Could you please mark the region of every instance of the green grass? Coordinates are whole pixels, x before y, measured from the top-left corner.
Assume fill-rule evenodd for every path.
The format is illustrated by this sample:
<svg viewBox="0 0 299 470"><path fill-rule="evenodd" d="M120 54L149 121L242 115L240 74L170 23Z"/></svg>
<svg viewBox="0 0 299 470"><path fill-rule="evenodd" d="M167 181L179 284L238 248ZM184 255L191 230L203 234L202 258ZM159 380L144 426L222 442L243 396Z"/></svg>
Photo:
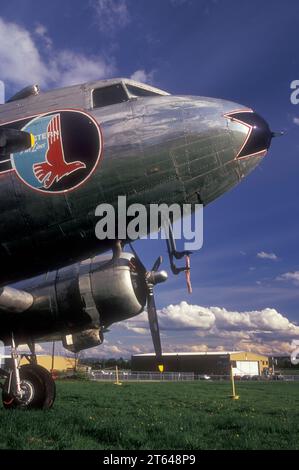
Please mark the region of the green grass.
<svg viewBox="0 0 299 470"><path fill-rule="evenodd" d="M148 450L177 449L189 450L200 449L299 449L299 383L292 382L262 383L237 383L237 391L240 396L239 402L229 399L230 387L228 383L193 382L189 383L136 383L124 384L120 387L108 383L66 382L57 382L58 395L54 408L49 411L6 411L0 408L0 449L144 449Z"/></svg>

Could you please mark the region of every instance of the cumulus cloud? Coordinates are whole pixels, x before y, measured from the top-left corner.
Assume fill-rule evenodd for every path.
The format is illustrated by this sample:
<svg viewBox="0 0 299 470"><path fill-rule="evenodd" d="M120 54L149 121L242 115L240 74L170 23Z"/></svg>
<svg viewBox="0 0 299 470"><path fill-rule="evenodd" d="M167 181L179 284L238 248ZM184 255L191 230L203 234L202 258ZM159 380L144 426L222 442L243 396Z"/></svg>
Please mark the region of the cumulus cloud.
<svg viewBox="0 0 299 470"><path fill-rule="evenodd" d="M274 309L267 308L260 311L238 312L229 311L225 309L216 307L211 308L216 318L216 325L218 329L230 329L253 330L271 331L276 332L290 330L293 332L296 331L299 335L299 328L289 322L289 320Z"/></svg>
<svg viewBox="0 0 299 470"><path fill-rule="evenodd" d="M159 311L159 316L161 328L168 329L186 329L195 328L199 329L208 330L214 325L215 321L215 315L210 309L202 307L195 305L191 305L184 301L177 305L171 305Z"/></svg>
<svg viewBox="0 0 299 470"><path fill-rule="evenodd" d="M241 349L262 352L288 352L287 344L295 338L299 338L299 327L275 309L271 308L266 308L262 310L238 312L218 307L204 307L196 305L191 305L185 302L175 305L170 305L158 311L160 328L163 336L163 351L179 351L232 350ZM133 333L150 336L147 315L144 311L140 316L118 325ZM169 339L174 335L178 337L177 344L169 343Z"/></svg>
<svg viewBox="0 0 299 470"><path fill-rule="evenodd" d="M93 6L96 12L97 18L97 25L101 32L106 33L111 33L122 28L126 27L130 21L130 15L126 0L97 0L92 2L92 6Z"/></svg>
<svg viewBox="0 0 299 470"><path fill-rule="evenodd" d="M296 272L288 272L281 275L276 278L279 281L289 281L295 284L295 285L299 285L299 271L294 271Z"/></svg>
<svg viewBox="0 0 299 470"><path fill-rule="evenodd" d="M54 77L56 82L63 86L87 82L96 79L106 78L112 74L114 69L113 63L107 63L102 57L87 57L82 54L78 54L68 50L64 50L57 53L51 64L52 73L52 77Z"/></svg>
<svg viewBox="0 0 299 470"><path fill-rule="evenodd" d="M178 352L227 351L240 350L257 352L262 354L285 353L292 351L292 341L299 338L299 326L292 322L284 315L272 308L266 308L261 310L240 312L219 307L206 307L189 304L184 301L175 305L170 305L158 311L159 322L161 331L163 352ZM134 354L153 352L153 347L148 322L147 313L143 312L142 314L125 322L121 322L113 326L110 333L105 335L105 342L100 346L83 352L81 357L123 357L127 358ZM41 352L49 351L49 346L42 345ZM58 345L56 351L63 351L62 345Z"/></svg>
<svg viewBox="0 0 299 470"><path fill-rule="evenodd" d="M161 330L181 330L196 329L205 331L217 328L218 331L256 331L279 332L289 332L292 334L299 335L299 327L290 322L289 320L275 309L271 308L266 308L262 310L243 312L233 311L218 307L204 307L197 305L191 305L184 301L176 305L170 305L158 311L160 326ZM132 330L138 328L148 329L146 312L138 317L130 320L126 324L126 328Z"/></svg>
<svg viewBox="0 0 299 470"><path fill-rule="evenodd" d="M295 117L293 119L293 123L299 126L299 118Z"/></svg>
<svg viewBox="0 0 299 470"><path fill-rule="evenodd" d="M108 62L101 56L88 56L74 52L68 49L58 51L53 46L52 40L49 36L46 28L42 25L38 25L32 33L22 26L12 22L6 22L0 16L0 78L5 82L14 87L19 87L34 83L38 83L42 86L61 86L70 85L96 79L106 78L114 72L115 68L113 58ZM43 48L39 43L38 38L43 40Z"/></svg>
<svg viewBox="0 0 299 470"><path fill-rule="evenodd" d="M43 61L31 35L26 29L14 23L6 22L0 17L0 75L2 80L21 85L30 83L34 80L44 84L47 76L47 69L46 65Z"/></svg>
<svg viewBox="0 0 299 470"><path fill-rule="evenodd" d="M278 258L276 254L274 253L269 253L262 251L258 253L257 252L257 257L261 259L276 260L278 260Z"/></svg>
<svg viewBox="0 0 299 470"><path fill-rule="evenodd" d="M207 308L189 304L184 301L177 305L170 305L158 311L160 330L181 330L196 329L209 330L215 324L215 317L211 310ZM126 329L137 332L137 329L142 328L142 334L144 334L144 330L148 331L148 321L146 312L143 312L142 314L135 318L128 321L123 324Z"/></svg>

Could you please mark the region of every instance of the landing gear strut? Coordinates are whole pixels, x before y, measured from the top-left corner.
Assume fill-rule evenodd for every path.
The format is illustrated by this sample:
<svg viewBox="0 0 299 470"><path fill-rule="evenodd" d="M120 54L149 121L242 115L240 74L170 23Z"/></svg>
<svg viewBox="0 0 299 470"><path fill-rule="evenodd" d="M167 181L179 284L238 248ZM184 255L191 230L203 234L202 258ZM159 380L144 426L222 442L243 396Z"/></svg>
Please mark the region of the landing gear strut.
<svg viewBox="0 0 299 470"><path fill-rule="evenodd" d="M14 409L18 408L25 409L48 409L52 407L55 399L56 391L55 383L50 373L44 368L38 365L34 359L28 364L20 366L20 356L17 349L13 335L12 334L11 349L11 358L12 364L9 372L0 371L7 377L2 387L2 400L4 408L9 409ZM30 348L32 351L32 344Z"/></svg>

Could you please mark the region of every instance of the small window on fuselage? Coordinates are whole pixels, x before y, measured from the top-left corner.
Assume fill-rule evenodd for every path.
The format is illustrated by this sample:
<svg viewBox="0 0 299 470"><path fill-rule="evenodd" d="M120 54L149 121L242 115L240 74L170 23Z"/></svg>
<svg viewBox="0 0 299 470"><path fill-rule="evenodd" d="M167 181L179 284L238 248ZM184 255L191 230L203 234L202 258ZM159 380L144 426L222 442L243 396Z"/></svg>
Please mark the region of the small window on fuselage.
<svg viewBox="0 0 299 470"><path fill-rule="evenodd" d="M125 89L122 84L117 84L113 85L96 89L93 90L93 108L98 108L118 104L129 100Z"/></svg>

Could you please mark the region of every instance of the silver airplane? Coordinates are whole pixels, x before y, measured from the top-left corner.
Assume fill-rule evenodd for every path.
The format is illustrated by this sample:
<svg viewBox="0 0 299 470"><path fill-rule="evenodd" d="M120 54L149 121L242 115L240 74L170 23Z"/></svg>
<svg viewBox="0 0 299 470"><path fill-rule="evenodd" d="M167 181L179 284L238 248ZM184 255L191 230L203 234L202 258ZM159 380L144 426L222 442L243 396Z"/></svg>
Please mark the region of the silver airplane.
<svg viewBox="0 0 299 470"><path fill-rule="evenodd" d="M55 385L49 372L37 364L34 345L38 341L62 340L64 347L74 352L102 344L104 333L111 324L130 318L142 312L146 305L158 365L163 366L161 345L153 289L155 285L166 280L167 274L160 270L160 256L149 271L132 248L129 253L122 250L130 240L100 240L95 237L95 209L101 202L116 205L118 196L126 195L128 204L141 203L148 207L151 203L208 204L242 181L265 157L273 136L266 121L250 108L225 100L192 96L175 96L156 88L127 79L112 79L43 92L35 85L22 90L0 107L0 339L11 348L11 365L9 370L0 369L2 379L2 397L5 408L50 408L55 400ZM167 245L172 271L189 273L189 264L178 269L174 261L190 254L176 251L174 241L170 238ZM20 367L18 345L27 343L31 351L28 364Z"/></svg>

